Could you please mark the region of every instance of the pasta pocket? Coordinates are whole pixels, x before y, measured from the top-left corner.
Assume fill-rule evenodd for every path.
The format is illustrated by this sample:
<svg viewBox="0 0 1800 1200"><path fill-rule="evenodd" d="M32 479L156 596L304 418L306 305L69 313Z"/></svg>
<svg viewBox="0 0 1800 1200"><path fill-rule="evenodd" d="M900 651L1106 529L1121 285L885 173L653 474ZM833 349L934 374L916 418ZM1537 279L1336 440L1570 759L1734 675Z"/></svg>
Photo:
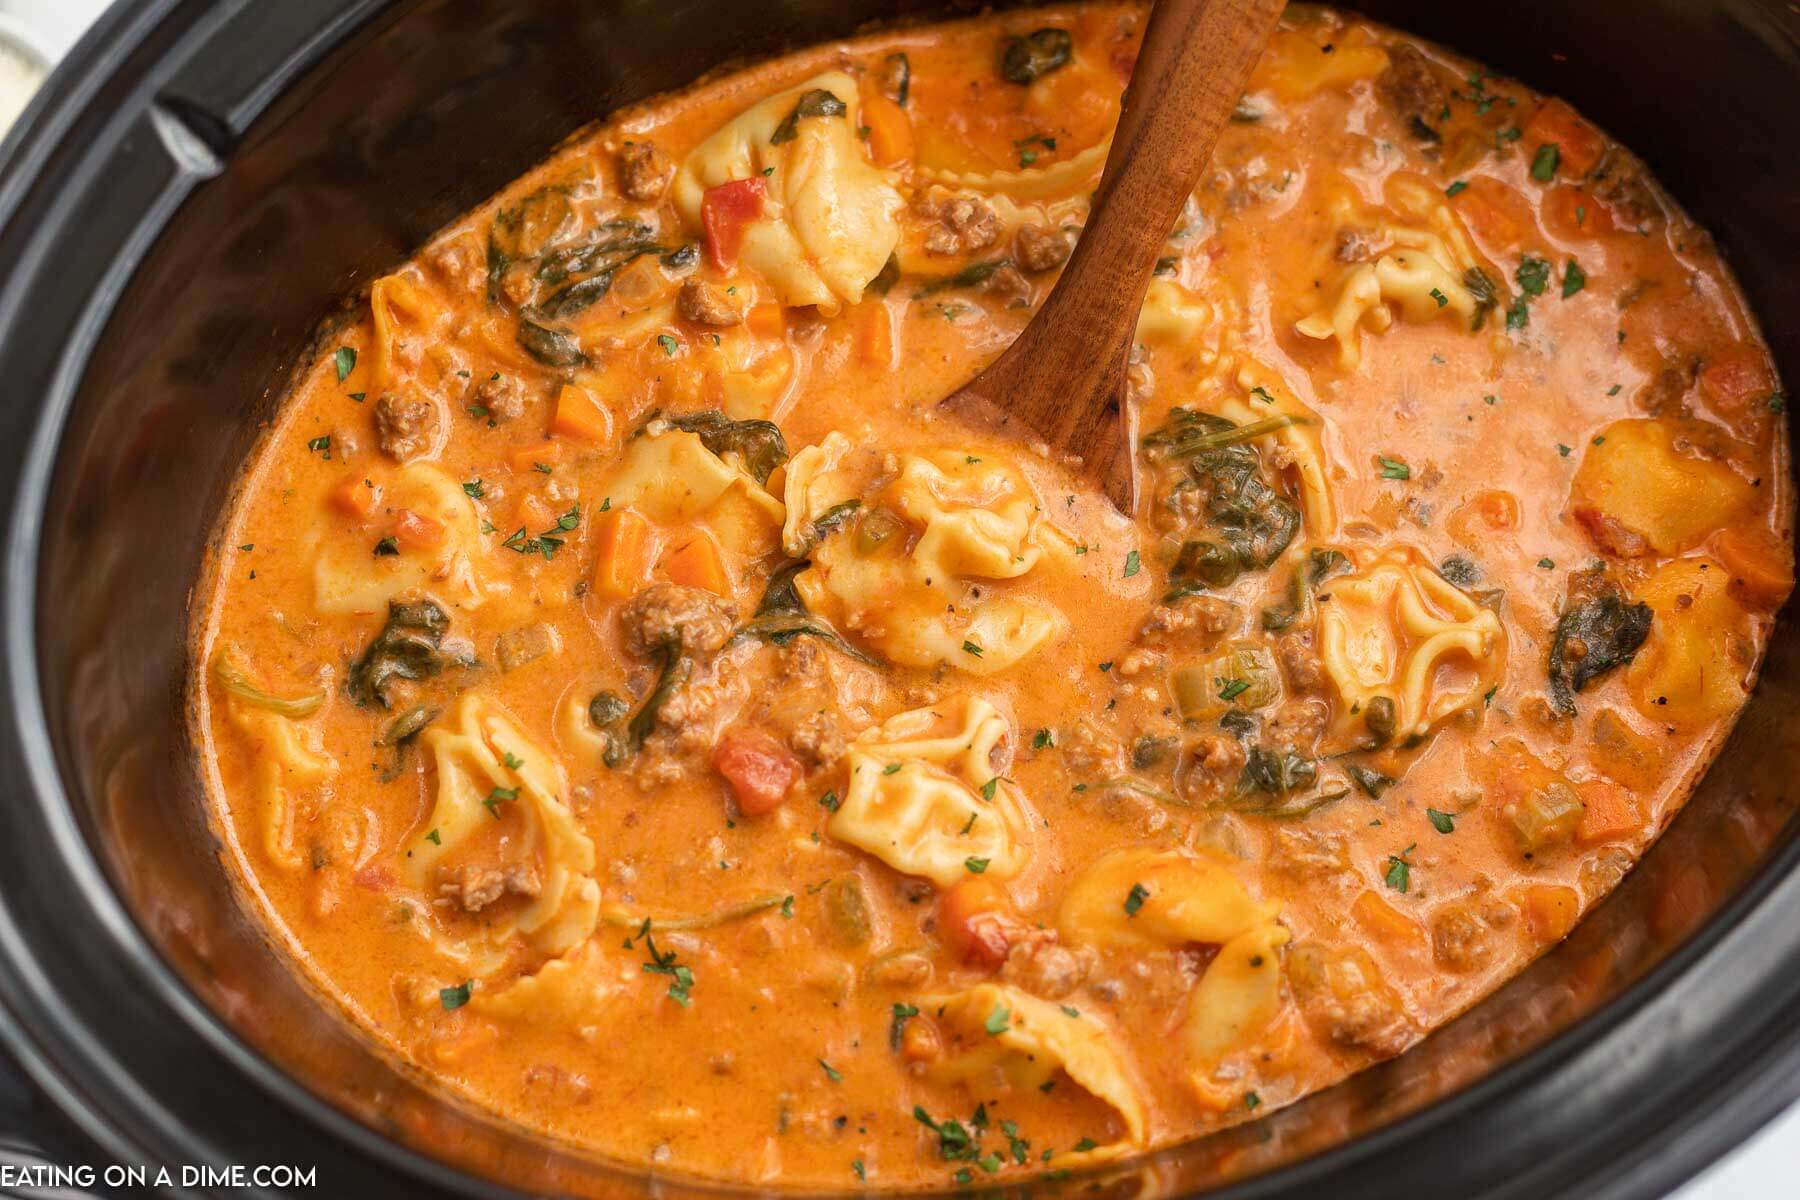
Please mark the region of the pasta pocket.
<svg viewBox="0 0 1800 1200"><path fill-rule="evenodd" d="M459 482L435 465L416 461L375 480L381 486L381 505L390 512L408 514L426 534L416 537L387 539L393 553L370 551L369 540L317 534L312 554L314 603L318 611L329 614L362 614L384 612L390 600L403 592L427 589L452 608L477 609L487 598L475 565L487 552L475 506Z"/></svg>
<svg viewBox="0 0 1800 1200"><path fill-rule="evenodd" d="M1061 1072L1069 1081L1114 1109L1126 1133L1122 1141L1073 1154L1058 1154L1057 1161L1065 1164L1111 1158L1144 1144L1147 1134L1147 1109L1140 1085L1115 1047L1110 1030L1093 1015L1065 1009L1008 985L985 983L946 998L927 1000L945 1037L945 1055L928 1069L935 1081L983 1086L997 1074L1016 1090L1027 1093L1043 1088Z"/></svg>
<svg viewBox="0 0 1800 1200"><path fill-rule="evenodd" d="M1205 944L1221 947L1189 994L1181 1035L1188 1057L1190 1081L1203 1100L1222 1108L1242 1094L1241 1079L1226 1093L1214 1076L1227 1056L1252 1046L1282 1011L1280 948L1289 940L1288 931L1276 921L1280 905L1257 901L1222 859L1176 850L1130 848L1109 852L1087 867L1066 895L1059 911L1058 928L1065 941L1104 949L1134 951Z"/></svg>
<svg viewBox="0 0 1800 1200"><path fill-rule="evenodd" d="M1754 621L1729 588L1730 573L1722 564L1708 557L1675 560L1662 566L1637 589L1635 599L1649 606L1654 614L1647 638L1625 670L1626 687L1639 711L1660 724L1690 731L1725 717L1743 705L1756 652Z"/></svg>
<svg viewBox="0 0 1800 1200"><path fill-rule="evenodd" d="M1406 321L1421 324L1448 315L1471 329L1478 328L1494 301L1494 288L1459 221L1438 192L1410 177L1398 176L1387 185L1388 209L1374 215L1363 210L1347 186L1337 186L1328 206L1338 239L1350 234L1370 247L1367 260L1353 262L1341 273L1334 300L1297 322L1294 329L1308 338L1338 341L1340 366L1354 369L1361 360L1360 331L1365 327L1378 334L1393 326L1395 306Z"/></svg>
<svg viewBox="0 0 1800 1200"><path fill-rule="evenodd" d="M1322 590L1331 598L1318 609L1319 652L1326 672L1340 696L1338 719L1328 739L1342 747L1361 743L1371 735L1378 741L1419 739L1448 716L1476 705L1501 678L1507 642L1499 617L1443 578L1413 549L1398 546Z"/></svg>
<svg viewBox="0 0 1800 1200"><path fill-rule="evenodd" d="M949 664L971 674L988 675L1007 669L1067 631L1067 617L1046 602L985 588L976 596L967 596L966 580L1014 580L1033 570L1043 556L1043 522L1037 497L1021 473L1007 463L957 450L899 457L897 473L860 507L851 532L825 539L811 555L812 566L795 580L810 609L859 634L894 662L921 668ZM835 483L823 494L838 496Z"/></svg>
<svg viewBox="0 0 1800 1200"><path fill-rule="evenodd" d="M503 919L485 921L478 937L489 961L503 957L508 943L518 936L537 954L554 959L591 935L599 915L600 889L593 877L596 849L566 804L567 784L560 762L530 739L502 706L475 693L464 693L452 721L429 728L421 737L435 767L435 803L422 831L405 847L405 869L414 885L434 892L454 867L466 880L472 873L503 872L508 888L523 898Z"/></svg>
<svg viewBox="0 0 1800 1200"><path fill-rule="evenodd" d="M1755 507L1757 498L1751 484L1722 462L1682 454L1676 428L1658 419L1625 419L1609 425L1587 448L1572 485L1571 511L1601 550L1620 557L1678 554L1699 544L1712 532L1729 527Z"/></svg>
<svg viewBox="0 0 1800 1200"><path fill-rule="evenodd" d="M815 305L828 314L860 299L866 286L879 274L898 241L901 200L893 173L871 165L858 138L860 101L855 81L844 72L831 70L751 106L691 151L673 180L673 199L689 226L717 230L721 217L708 222L708 190L736 183L749 184L757 203L737 206L747 218L732 235L739 240L737 259L766 278L786 306Z"/></svg>
<svg viewBox="0 0 1800 1200"><path fill-rule="evenodd" d="M598 1034L597 1022L618 990L615 977L609 977L601 946L589 939L562 956L552 959L533 972L497 990L476 989L471 1005L473 1012L505 1022L572 1029L585 1038Z"/></svg>
<svg viewBox="0 0 1800 1200"><path fill-rule="evenodd" d="M995 756L1011 731L1006 719L984 699L966 695L944 709L924 708L903 712L860 736L843 758L848 777L845 793L827 827L832 836L875 856L897 870L948 887L969 876L973 862L989 877L1003 879L1018 875L1027 861L1029 821L1024 801L1013 784L1000 778Z"/></svg>
<svg viewBox="0 0 1800 1200"><path fill-rule="evenodd" d="M636 437L630 444L617 470L601 487L611 509L629 507L662 526L702 522L726 546L744 555L760 555L774 548L786 516L784 506L749 471L709 450L700 436L677 428Z"/></svg>
<svg viewBox="0 0 1800 1200"><path fill-rule="evenodd" d="M262 847L269 859L284 870L295 871L305 865L296 841L297 816L294 789L319 786L337 775L338 762L324 749L317 729L272 711L229 698L225 702L227 718L254 747L255 785L261 815Z"/></svg>

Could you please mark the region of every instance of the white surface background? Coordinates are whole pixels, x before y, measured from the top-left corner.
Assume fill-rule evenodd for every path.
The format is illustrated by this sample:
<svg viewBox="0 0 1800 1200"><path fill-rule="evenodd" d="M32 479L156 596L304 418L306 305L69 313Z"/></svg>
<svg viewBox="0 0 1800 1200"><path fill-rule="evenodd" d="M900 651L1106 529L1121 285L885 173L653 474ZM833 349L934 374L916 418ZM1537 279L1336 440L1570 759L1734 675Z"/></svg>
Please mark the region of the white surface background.
<svg viewBox="0 0 1800 1200"><path fill-rule="evenodd" d="M1673 1200L1773 1200L1800 1195L1800 1107L1777 1121L1674 1195ZM14 17L35 34L42 49L55 58L75 43L84 29L106 6L108 0L0 0L0 12Z"/></svg>

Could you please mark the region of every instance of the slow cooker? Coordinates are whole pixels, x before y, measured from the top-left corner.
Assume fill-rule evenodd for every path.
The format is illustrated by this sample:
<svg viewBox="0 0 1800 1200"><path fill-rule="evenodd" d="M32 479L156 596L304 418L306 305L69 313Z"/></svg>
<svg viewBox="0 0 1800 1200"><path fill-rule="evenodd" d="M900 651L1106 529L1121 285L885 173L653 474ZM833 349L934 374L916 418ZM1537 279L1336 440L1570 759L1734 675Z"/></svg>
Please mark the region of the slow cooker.
<svg viewBox="0 0 1800 1200"><path fill-rule="evenodd" d="M510 180L589 120L722 65L943 10L939 0L122 0L64 62L0 154L0 480L6 498L2 626L6 698L0 750L0 1044L19 1078L0 1085L0 1112L45 1161L172 1168L173 1192L269 1196L303 1175L186 1172L181 1166L311 1167L312 1188L337 1196L682 1195L724 1190L589 1160L460 1104L375 1052L302 984L233 897L207 820L183 712L190 591L232 476L297 364L343 302L444 223ZM1550 955L1408 1054L1259 1122L1068 1182L1043 1181L1017 1190L1233 1196L1641 1197L1666 1192L1800 1095L1800 855L1792 809L1800 770L1800 639L1789 604L1754 699L1701 791L1621 888ZM1447 44L1576 105L1637 151L1725 247L1789 379L1800 377L1800 16L1787 0L1520 0L1504 6L1368 0L1350 7Z"/></svg>

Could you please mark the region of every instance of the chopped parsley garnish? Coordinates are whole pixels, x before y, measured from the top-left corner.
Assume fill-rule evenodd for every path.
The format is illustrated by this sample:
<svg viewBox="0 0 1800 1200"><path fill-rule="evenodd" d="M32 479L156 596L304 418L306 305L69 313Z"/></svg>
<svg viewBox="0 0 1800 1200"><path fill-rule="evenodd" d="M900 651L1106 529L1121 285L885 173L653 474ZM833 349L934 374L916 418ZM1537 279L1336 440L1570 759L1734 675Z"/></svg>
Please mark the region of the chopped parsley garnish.
<svg viewBox="0 0 1800 1200"><path fill-rule="evenodd" d="M1245 1109L1253 1111L1260 1106L1262 1102L1258 1093L1254 1091L1245 1093L1244 1100Z"/></svg>
<svg viewBox="0 0 1800 1200"><path fill-rule="evenodd" d="M1434 287L1428 292L1440 308L1447 306L1449 302L1447 297L1440 289Z"/></svg>
<svg viewBox="0 0 1800 1200"><path fill-rule="evenodd" d="M425 839L436 845L442 845L441 834L437 828L433 828L425 835Z"/></svg>
<svg viewBox="0 0 1800 1200"><path fill-rule="evenodd" d="M1539 147L1534 157L1531 169L1532 178L1541 182L1553 181L1560 162L1560 150L1556 143L1548 143Z"/></svg>
<svg viewBox="0 0 1800 1200"><path fill-rule="evenodd" d="M510 770L516 771L524 765L524 760L509 751L503 754L502 759L503 764Z"/></svg>
<svg viewBox="0 0 1800 1200"><path fill-rule="evenodd" d="M902 764L896 762L887 764L883 768L883 775L891 775L897 773L901 768Z"/></svg>
<svg viewBox="0 0 1800 1200"><path fill-rule="evenodd" d="M1554 561L1548 557L1542 557L1536 564L1540 569L1549 570L1554 569L1555 565Z"/></svg>
<svg viewBox="0 0 1800 1200"><path fill-rule="evenodd" d="M824 1059L820 1057L817 1062L829 1080L834 1083L841 1082L844 1076Z"/></svg>
<svg viewBox="0 0 1800 1200"><path fill-rule="evenodd" d="M990 777L979 789L984 800L991 801L993 800L997 791L998 777Z"/></svg>
<svg viewBox="0 0 1800 1200"><path fill-rule="evenodd" d="M965 868L969 873L977 875L984 874L990 863L990 858L972 856L965 859Z"/></svg>
<svg viewBox="0 0 1800 1200"><path fill-rule="evenodd" d="M1090 1137L1083 1137L1073 1146L1073 1151L1077 1153L1084 1153L1097 1148L1099 1144Z"/></svg>
<svg viewBox="0 0 1800 1200"><path fill-rule="evenodd" d="M668 997L685 1007L691 1003L691 990L694 984L694 978L690 969L684 965L676 965L677 955L675 951L659 952L651 932L651 922L647 917L641 926L638 937L643 941L651 961L642 964L642 969L645 973L666 975L672 977L667 992Z"/></svg>
<svg viewBox="0 0 1800 1200"><path fill-rule="evenodd" d="M892 1021L890 1027L889 1043L892 1049L898 1050L901 1046L907 1021L919 1015L920 1010L911 1004L895 1003L892 1006Z"/></svg>
<svg viewBox="0 0 1800 1200"><path fill-rule="evenodd" d="M977 657L981 657L983 653L983 648L969 640L965 640L962 645L964 652Z"/></svg>
<svg viewBox="0 0 1800 1200"><path fill-rule="evenodd" d="M1149 891L1140 883L1134 883L1123 903L1123 907L1128 917L1133 917L1138 913L1149 896Z"/></svg>
<svg viewBox="0 0 1800 1200"><path fill-rule="evenodd" d="M498 805L503 802L517 800L519 788L505 788L495 787L482 802L492 816L499 819L499 812Z"/></svg>
<svg viewBox="0 0 1800 1200"><path fill-rule="evenodd" d="M1061 1004L1060 1008L1063 1013L1072 1019L1079 1019L1081 1015L1080 1010L1071 1006Z"/></svg>
<svg viewBox="0 0 1800 1200"><path fill-rule="evenodd" d="M851 1168L859 1180L866 1180L866 1171L865 1166L862 1160L858 1159L852 1161Z"/></svg>
<svg viewBox="0 0 1800 1200"><path fill-rule="evenodd" d="M1034 734L1032 743L1033 749L1043 749L1054 745L1054 733L1048 728L1039 728Z"/></svg>
<svg viewBox="0 0 1800 1200"><path fill-rule="evenodd" d="M1141 566L1140 553L1136 550L1130 550L1126 556L1123 571L1123 578L1129 578L1139 573Z"/></svg>
<svg viewBox="0 0 1800 1200"><path fill-rule="evenodd" d="M678 343L673 336L666 334L660 334L656 339L658 344L663 350L666 356L673 357L678 347Z"/></svg>
<svg viewBox="0 0 1800 1200"><path fill-rule="evenodd" d="M1431 808L1427 808L1426 814L1434 828L1441 834L1452 834L1455 829L1455 815Z"/></svg>
<svg viewBox="0 0 1800 1200"><path fill-rule="evenodd" d="M357 359L357 353L352 347L340 347L335 351L334 362L338 382L343 382L354 369Z"/></svg>
<svg viewBox="0 0 1800 1200"><path fill-rule="evenodd" d="M1220 679L1215 681L1222 684L1217 697L1223 701L1229 702L1233 700L1244 692L1249 690L1251 685L1245 680L1233 678L1228 680Z"/></svg>
<svg viewBox="0 0 1800 1200"><path fill-rule="evenodd" d="M1559 456L1567 458L1572 451L1570 446L1557 442L1556 446Z"/></svg>
<svg viewBox="0 0 1800 1200"><path fill-rule="evenodd" d="M1515 272L1515 279L1525 294L1534 297L1542 295L1548 284L1551 274L1551 267L1549 261L1526 254Z"/></svg>
<svg viewBox="0 0 1800 1200"><path fill-rule="evenodd" d="M463 483L462 487L466 495L474 499L482 499L485 495L484 482L478 478Z"/></svg>
<svg viewBox="0 0 1800 1200"><path fill-rule="evenodd" d="M1465 181L1457 180L1448 185L1445 190L1446 197L1454 197L1467 189L1468 185Z"/></svg>
<svg viewBox="0 0 1800 1200"><path fill-rule="evenodd" d="M781 916L785 919L791 920L794 916L794 908L795 898L792 894L785 896L779 910Z"/></svg>
<svg viewBox="0 0 1800 1200"><path fill-rule="evenodd" d="M825 793L819 800L819 806L833 812L837 811L840 805L840 799L834 790Z"/></svg>
<svg viewBox="0 0 1800 1200"><path fill-rule="evenodd" d="M1561 292L1562 298L1567 299L1580 292L1585 287L1587 280L1584 272L1575 259L1570 258L1565 267Z"/></svg>
<svg viewBox="0 0 1800 1200"><path fill-rule="evenodd" d="M396 556L400 553L396 537L390 535L382 537L375 545L373 552L374 556Z"/></svg>
<svg viewBox="0 0 1800 1200"><path fill-rule="evenodd" d="M1529 312L1527 296L1520 294L1507 309L1505 315L1505 329L1510 332L1516 332L1529 326Z"/></svg>
<svg viewBox="0 0 1800 1200"><path fill-rule="evenodd" d="M1385 456L1378 456L1381 477L1386 479L1403 481L1411 479L1411 470L1408 464L1402 460Z"/></svg>
<svg viewBox="0 0 1800 1200"><path fill-rule="evenodd" d="M1010 1027L1009 1021L1010 1015L1009 1010L1003 1006L998 1006L989 1014L984 1023L984 1028L990 1036L997 1036L1007 1032Z"/></svg>
<svg viewBox="0 0 1800 1200"><path fill-rule="evenodd" d="M331 435L322 435L309 440L306 444L309 451L320 453L327 462L331 459Z"/></svg>
<svg viewBox="0 0 1800 1200"><path fill-rule="evenodd" d="M468 980L457 986L440 989L439 993L440 1003L445 1012L455 1011L468 1003L471 997L472 987L472 980Z"/></svg>
<svg viewBox="0 0 1800 1200"><path fill-rule="evenodd" d="M1383 877L1385 885L1403 894L1409 892L1411 864L1406 859L1415 847L1410 845L1399 855L1390 855L1387 860L1388 865Z"/></svg>

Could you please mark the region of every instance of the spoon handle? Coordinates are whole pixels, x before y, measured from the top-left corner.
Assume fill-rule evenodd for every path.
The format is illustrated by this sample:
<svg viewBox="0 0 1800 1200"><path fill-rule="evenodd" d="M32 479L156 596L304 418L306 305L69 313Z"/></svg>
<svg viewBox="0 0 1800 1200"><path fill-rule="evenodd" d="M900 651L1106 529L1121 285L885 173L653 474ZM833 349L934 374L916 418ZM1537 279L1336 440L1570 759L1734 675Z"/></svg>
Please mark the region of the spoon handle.
<svg viewBox="0 0 1800 1200"><path fill-rule="evenodd" d="M1101 181L1082 236L1059 281L1042 308L1007 351L952 401L996 407L1056 448L1081 454L1086 475L1104 484L1114 501L1130 498L1130 447L1119 414L1124 371L1155 260L1204 168L1283 9L1283 0L1157 0L1149 18Z"/></svg>

